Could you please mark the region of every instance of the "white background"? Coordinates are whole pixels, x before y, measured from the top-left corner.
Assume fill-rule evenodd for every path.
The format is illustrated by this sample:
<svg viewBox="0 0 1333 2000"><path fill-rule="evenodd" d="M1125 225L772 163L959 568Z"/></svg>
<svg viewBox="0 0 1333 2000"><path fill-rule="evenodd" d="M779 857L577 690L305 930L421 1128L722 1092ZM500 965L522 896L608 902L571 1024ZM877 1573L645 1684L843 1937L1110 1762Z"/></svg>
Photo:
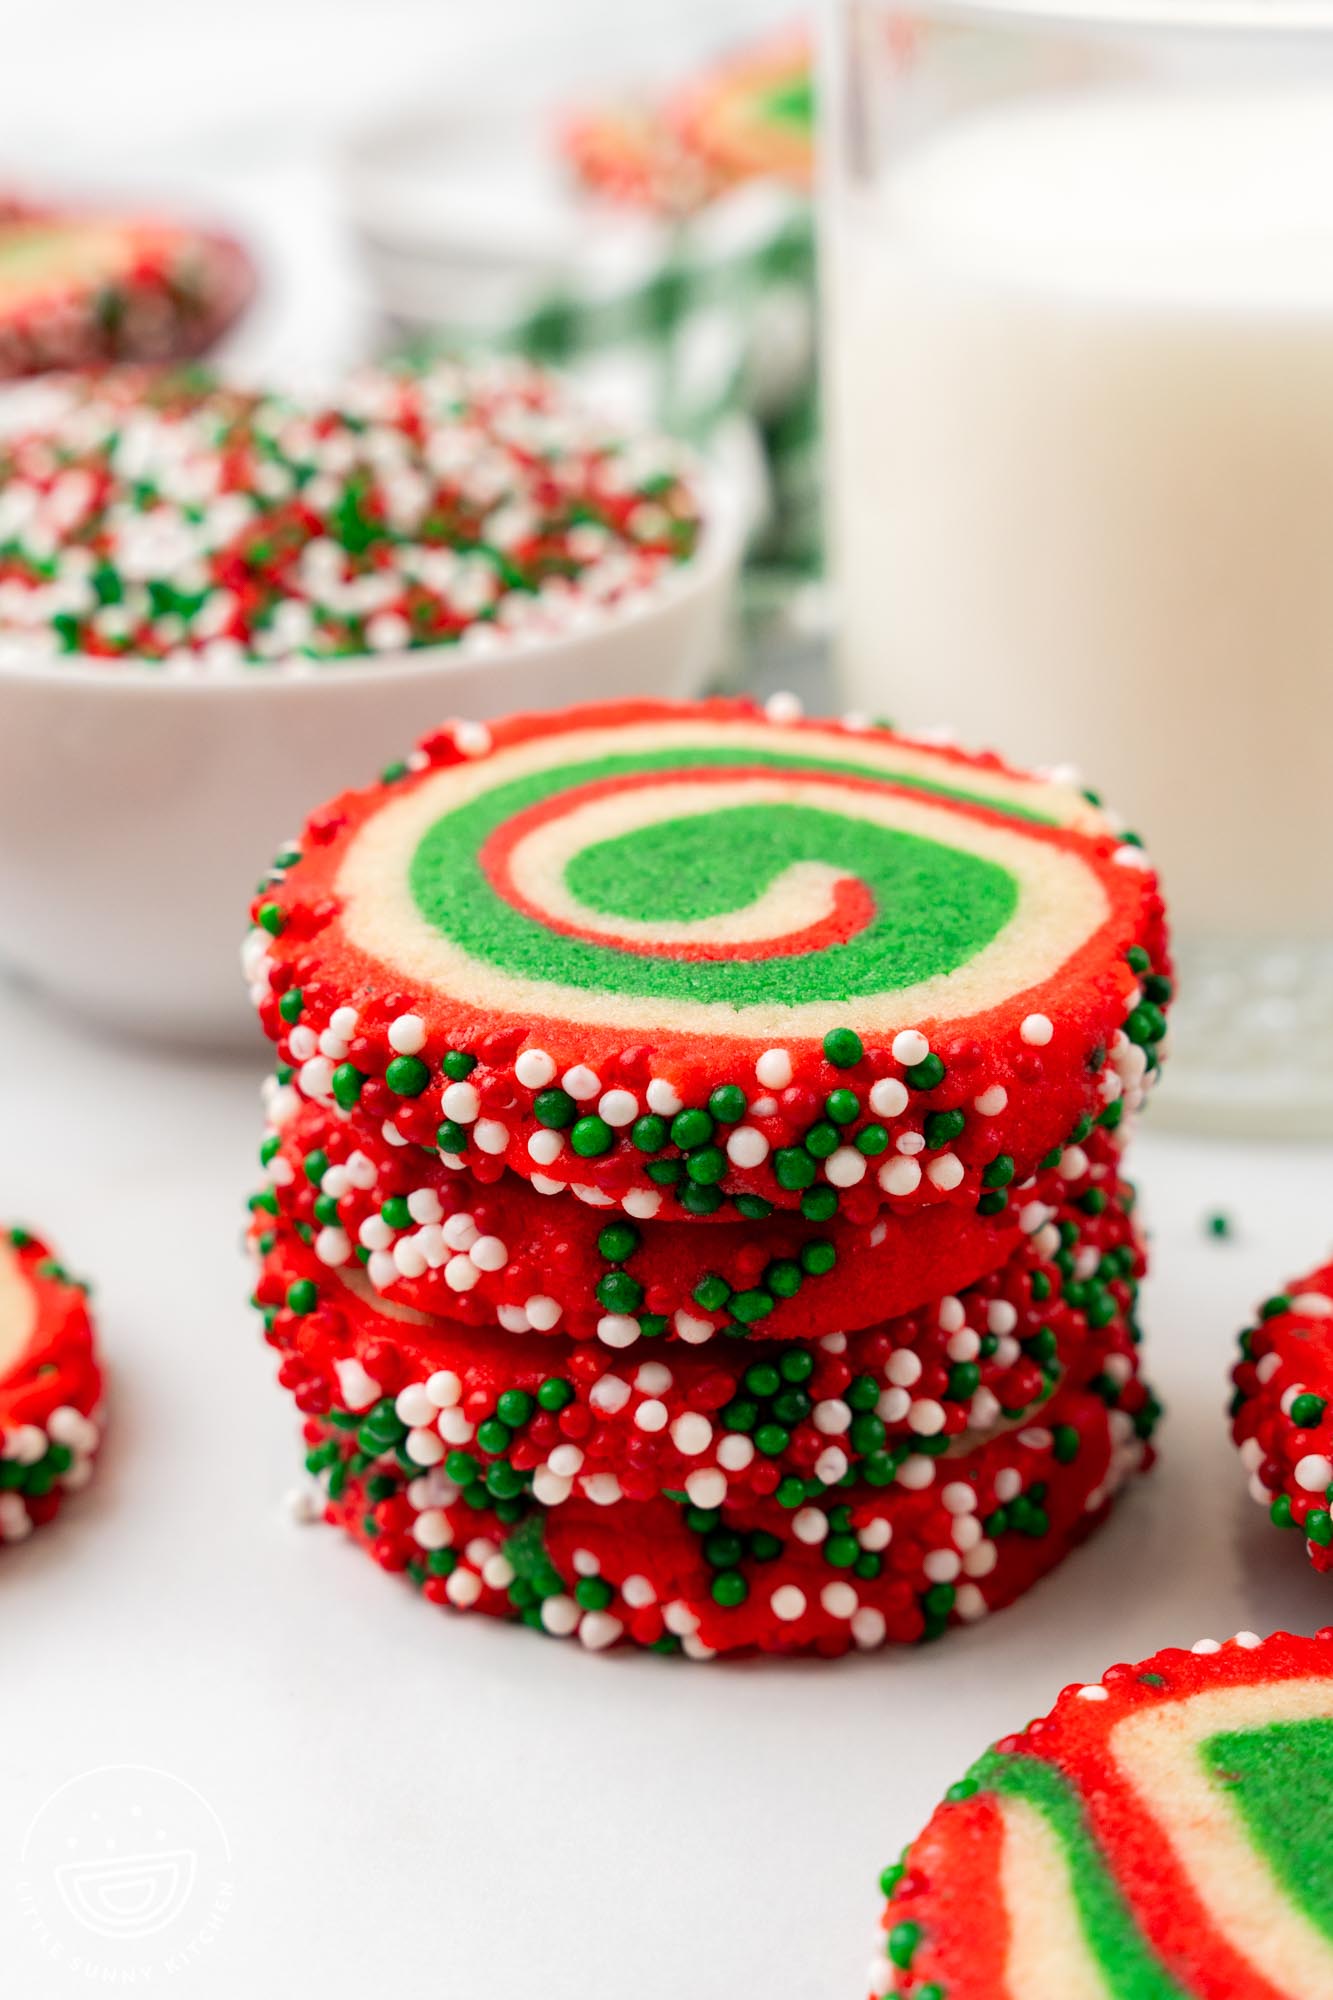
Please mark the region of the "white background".
<svg viewBox="0 0 1333 2000"><path fill-rule="evenodd" d="M1222 1421L1235 1335L1256 1300L1325 1255L1333 1206L1333 1153L1196 1144L1152 1132L1137 1155L1158 1263L1144 1306L1154 1375L1169 1407L1160 1469L1128 1494L1111 1526L1019 1608L923 1651L808 1665L695 1666L651 1657L586 1657L576 1646L433 1611L326 1530L296 1527L283 1503L298 1468L297 1426L247 1306L241 1204L254 1179L262 1060L209 1064L94 1041L21 996L0 994L0 1214L48 1230L71 1265L94 1277L112 1383L112 1429L95 1485L48 1531L0 1558L0 1991L17 2000L89 1990L44 1954L17 1899L24 1829L57 1785L108 1762L157 1765L200 1790L231 1840L236 1900L213 1946L194 1966L152 1984L192 2000L341 2000L425 1989L447 2000L736 2000L846 2000L862 1990L878 1909L876 1874L989 1739L1045 1708L1060 1685L1166 1643L1333 1619L1333 1596L1250 1503ZM328 164L341 134L402 99L513 64L632 68L718 15L704 6L469 6L233 0L226 6L81 4L7 11L0 165L94 190L200 191L258 235L270 261L271 298L243 338L256 359L325 361L355 347L358 297L337 230ZM629 52L575 42L571 23L633 30ZM1216 1207L1236 1216L1236 1241L1210 1242L1202 1221ZM165 921L145 881L143 923Z"/></svg>

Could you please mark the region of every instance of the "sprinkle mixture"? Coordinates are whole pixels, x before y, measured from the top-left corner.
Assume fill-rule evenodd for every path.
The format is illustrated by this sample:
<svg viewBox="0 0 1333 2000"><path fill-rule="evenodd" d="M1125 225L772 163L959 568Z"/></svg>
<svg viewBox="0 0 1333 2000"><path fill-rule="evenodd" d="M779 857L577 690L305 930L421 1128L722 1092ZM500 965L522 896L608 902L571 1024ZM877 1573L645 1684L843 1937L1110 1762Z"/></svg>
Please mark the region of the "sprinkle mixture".
<svg viewBox="0 0 1333 2000"><path fill-rule="evenodd" d="M330 662L438 645L484 649L528 633L564 632L661 583L695 551L702 521L685 455L664 440L626 439L571 403L552 378L525 361L501 360L363 371L325 401L229 388L200 370L128 370L60 380L32 392L31 416L0 441L0 645L28 656L141 660L188 672L235 666Z"/></svg>
<svg viewBox="0 0 1333 2000"><path fill-rule="evenodd" d="M64 1496L87 1484L101 1437L101 1375L87 1303L87 1285L69 1275L40 1240L25 1228L0 1229L0 1545L21 1541L56 1515Z"/></svg>
<svg viewBox="0 0 1333 2000"><path fill-rule="evenodd" d="M884 1942L870 1967L871 2000L1036 2000L1093 1992L1113 2000L1210 2000L1222 1994L1304 2000L1333 1991L1333 1907L1327 1886L1333 1830L1333 1627L1309 1636L1245 1632L1109 1667L1100 1681L1065 1687L1050 1714L996 1743L948 1792L926 1829L882 1876Z"/></svg>
<svg viewBox="0 0 1333 2000"><path fill-rule="evenodd" d="M1267 1510L1275 1526L1298 1532L1311 1565L1319 1572L1333 1571L1333 1263L1327 1264L1262 1303L1254 1324L1242 1333L1231 1409L1233 1436L1249 1478L1251 1496Z"/></svg>

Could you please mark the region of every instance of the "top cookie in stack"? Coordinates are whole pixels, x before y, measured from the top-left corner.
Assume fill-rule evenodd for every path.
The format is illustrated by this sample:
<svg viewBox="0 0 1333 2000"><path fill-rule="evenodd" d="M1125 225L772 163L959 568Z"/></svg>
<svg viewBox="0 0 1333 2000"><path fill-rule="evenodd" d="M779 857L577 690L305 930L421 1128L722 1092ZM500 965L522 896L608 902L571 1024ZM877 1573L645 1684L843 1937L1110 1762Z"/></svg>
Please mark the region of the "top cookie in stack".
<svg viewBox="0 0 1333 2000"><path fill-rule="evenodd" d="M1162 903L1140 847L1122 837L1083 792L879 731L767 717L739 702L691 707L633 703L445 728L377 787L340 798L311 821L301 855L285 857L259 904L249 968L262 1018L305 1096L355 1113L390 1143L409 1141L489 1176L501 1164L542 1190L591 1187L640 1216L758 1214L790 1206L821 1222L863 1184L896 1210L943 1201L967 1205L1025 1179L1074 1126L1144 1079L1163 1021L1148 991L1163 958Z"/></svg>
<svg viewBox="0 0 1333 2000"><path fill-rule="evenodd" d="M434 1316L442 1340L471 1325L612 1349L742 1336L756 1347L840 1341L927 1306L947 1331L961 1291L1009 1265L1024 1243L1129 1199L1116 1174L1122 1125L1156 1075L1170 991L1161 899L1140 846L1075 786L881 729L805 721L783 700L676 705L636 702L443 727L379 784L319 810L257 895L246 969L263 1024L280 1049L265 1207L328 1274L358 1259L388 1309ZM1107 1289L1129 1273L1118 1246L1084 1268L1056 1239L1074 1306L1097 1332L1131 1307ZM889 1335L883 1383L858 1412L876 1423L891 1482L919 1454L897 1435L904 1338ZM940 1354L958 1409L930 1440L937 1450L1001 1423L1004 1403L969 1408L972 1361ZM1082 1375L1066 1358L1035 1378L1045 1396L1073 1391ZM785 1462L789 1424L774 1485L812 1480ZM829 1645L828 1632L796 1630L782 1643ZM276 1343L295 1355L299 1331L281 1320ZM505 1501L527 1505L538 1467ZM334 1309L359 1326L344 1287Z"/></svg>

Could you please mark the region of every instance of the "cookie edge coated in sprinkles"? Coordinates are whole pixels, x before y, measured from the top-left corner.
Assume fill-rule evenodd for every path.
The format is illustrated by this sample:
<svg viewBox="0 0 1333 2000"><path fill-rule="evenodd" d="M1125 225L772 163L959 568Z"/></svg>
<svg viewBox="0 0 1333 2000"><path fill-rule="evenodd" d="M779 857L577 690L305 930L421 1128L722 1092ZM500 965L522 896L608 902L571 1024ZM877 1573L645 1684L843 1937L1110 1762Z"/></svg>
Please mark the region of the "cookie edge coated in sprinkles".
<svg viewBox="0 0 1333 2000"><path fill-rule="evenodd" d="M538 739L631 725L728 724L761 729L798 748L802 731L866 739L861 723L805 722L794 705L719 698L699 703L623 702L443 726L377 786L344 794L313 815L300 845L285 850L255 897L243 964L253 1000L296 1089L450 1157L497 1157L539 1186L562 1187L584 1179L618 1197L625 1187L665 1188L687 1213L707 1214L738 1193L825 1218L837 1208L842 1189L871 1181L882 1201L912 1207L935 1200L981 1200L1017 1157L1019 1180L1085 1116L1109 1123L1142 1100L1162 1058L1171 985L1161 894L1139 846L1078 793L1061 785L1069 824L1034 831L1074 845L1116 901L1095 934L1047 983L1067 1004L1038 1007L1034 988L975 1018L995 1038L989 1047L966 1034L967 1021L897 1030L887 1047L866 1048L852 1023L780 1046L679 1034L615 1049L613 1029L495 1015L408 984L387 965L362 953L338 930L337 871L348 844L379 807L434 772ZM958 770L1020 786L1046 783L1001 761L882 731L879 739ZM822 1152L805 1144L816 1124L833 1136ZM836 1092L848 1122L839 1129L826 1115ZM1102 934L1114 924L1123 935L1115 952ZM964 806L976 818L991 814L984 800ZM763 1131L756 1105L777 1121ZM650 1126L653 1158L641 1150Z"/></svg>

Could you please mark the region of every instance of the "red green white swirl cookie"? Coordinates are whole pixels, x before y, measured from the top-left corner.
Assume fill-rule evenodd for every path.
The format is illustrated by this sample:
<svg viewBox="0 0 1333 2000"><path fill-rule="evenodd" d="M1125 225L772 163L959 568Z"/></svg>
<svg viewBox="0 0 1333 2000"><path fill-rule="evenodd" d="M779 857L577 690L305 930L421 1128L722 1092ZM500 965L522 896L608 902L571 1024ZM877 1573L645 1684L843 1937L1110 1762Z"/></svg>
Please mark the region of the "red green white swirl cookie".
<svg viewBox="0 0 1333 2000"><path fill-rule="evenodd" d="M910 2000L1301 2000L1333 1994L1333 1909L1328 1863L1333 1793L1333 1628L1309 1637L1243 1634L1109 1668L1099 1683L1066 1687L1048 1716L994 1746L952 1790L898 1866L886 1871L886 1953L872 1967L872 1993Z"/></svg>
<svg viewBox="0 0 1333 2000"><path fill-rule="evenodd" d="M692 81L669 106L669 116L687 154L699 158L724 185L762 177L775 177L797 188L809 188L814 172L815 101L813 54L808 33L796 29L735 54Z"/></svg>
<svg viewBox="0 0 1333 2000"><path fill-rule="evenodd" d="M246 253L229 237L151 217L69 212L0 200L0 379L129 359L135 361L181 360L198 354L222 334L249 302L255 274Z"/></svg>
<svg viewBox="0 0 1333 2000"><path fill-rule="evenodd" d="M43 1243L25 1229L0 1230L0 1545L21 1540L56 1513L64 1494L86 1485L100 1438L101 1378L84 1286L64 1272Z"/></svg>
<svg viewBox="0 0 1333 2000"><path fill-rule="evenodd" d="M361 1263L375 1292L408 1308L475 1325L499 1324L510 1333L553 1332L622 1349L658 1335L699 1345L721 1332L809 1338L877 1323L964 1287L1001 1266L1066 1203L1079 1203L1086 1218L1113 1194L1122 1133L1093 1132L991 1213L944 1203L910 1217L877 1207L869 1190L857 1190L830 1221L816 1230L785 1210L753 1222L654 1219L658 1193L617 1212L596 1189L545 1195L501 1167L487 1179L428 1160L419 1149L375 1141L323 1106L301 1102L289 1089L270 1092L271 1113L280 1117L260 1147L268 1184L251 1202L257 1214L283 1215L307 1233L315 1258L331 1271Z"/></svg>
<svg viewBox="0 0 1333 2000"><path fill-rule="evenodd" d="M1275 1525L1300 1532L1308 1559L1322 1573L1333 1568L1333 1266L1332 1261L1263 1303L1255 1323L1240 1336L1241 1358L1233 1373L1232 1433L1250 1477L1250 1492L1269 1512Z"/></svg>
<svg viewBox="0 0 1333 2000"><path fill-rule="evenodd" d="M326 1519L349 1530L387 1571L405 1574L430 1602L519 1621L598 1651L622 1641L702 1658L737 1652L837 1654L932 1638L954 1623L973 1623L1025 1591L1098 1524L1123 1480L1150 1461L1151 1408L1142 1406L1137 1419L1089 1389L1070 1388L1053 1399L1043 1422L990 1442L960 1461L920 1460L921 1477L884 1491L858 1484L816 1506L786 1509L776 1501L710 1508L667 1498L602 1507L584 1498L550 1509L489 1496L474 1483L462 1490L438 1468L422 1475L353 1468L358 1461L317 1418L307 1424L307 1446L325 1458Z"/></svg>
<svg viewBox="0 0 1333 2000"><path fill-rule="evenodd" d="M357 1268L329 1273L289 1223L253 1231L261 1262L256 1295L270 1342L283 1357L280 1379L306 1413L325 1415L353 1440L367 1467L444 1472L459 1488L479 1482L493 1499L528 1495L549 1508L581 1495L604 1507L677 1490L698 1506L777 1497L781 1505L807 1505L852 1476L878 1488L919 1478L922 1458L948 1464L994 1434L1035 1420L1063 1381L1093 1382L1117 1401L1134 1373L1134 1302L1143 1259L1123 1188L1118 1200L1092 1218L1072 1204L1003 1268L974 1287L871 1329L784 1342L720 1341L703 1350L663 1341L622 1357L602 1348L434 1319L376 1297Z"/></svg>
<svg viewBox="0 0 1333 2000"><path fill-rule="evenodd" d="M1169 994L1161 898L1140 848L1072 787L877 729L800 721L787 706L718 701L696 705L627 703L445 728L427 740L407 771L323 808L256 898L245 963L260 1016L299 1092L453 1160L498 1158L542 1188L587 1183L616 1198L661 1188L689 1214L712 1214L728 1199L780 1203L822 1221L861 1185L904 1208L1002 1194L1080 1126L1117 1120L1155 1072Z"/></svg>

